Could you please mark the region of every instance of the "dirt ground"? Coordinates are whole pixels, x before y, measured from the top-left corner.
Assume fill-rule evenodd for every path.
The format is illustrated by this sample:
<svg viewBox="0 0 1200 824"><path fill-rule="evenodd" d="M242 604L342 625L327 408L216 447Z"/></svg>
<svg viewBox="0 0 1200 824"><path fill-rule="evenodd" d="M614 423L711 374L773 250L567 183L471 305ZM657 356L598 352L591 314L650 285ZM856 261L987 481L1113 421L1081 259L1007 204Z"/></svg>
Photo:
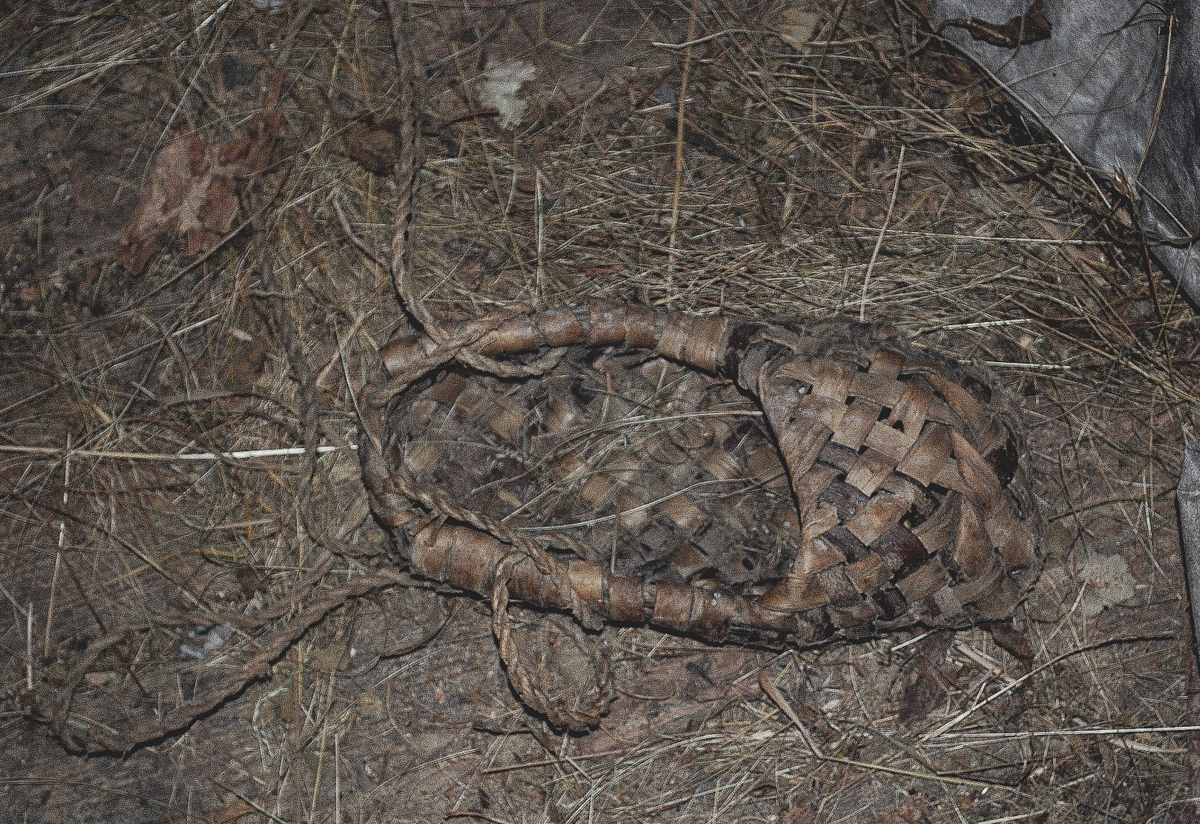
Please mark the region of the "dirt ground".
<svg viewBox="0 0 1200 824"><path fill-rule="evenodd" d="M1173 493L1183 448L1195 432L1200 321L1151 260L1120 196L1082 168L912 15L888 3L475 3L411 2L412 47L424 75L416 221L417 284L431 313L452 319L526 301L549 306L602 297L705 313L882 323L930 350L990 368L1022 425L1023 461L1044 523L1044 571L1007 636L982 629L910 633L821 649L777 652L705 644L636 627L604 628L617 699L594 732L558 733L518 701L497 655L487 604L411 578L395 566L358 474L356 404L403 312L387 272L401 188L394 175L404 121L388 4L373 0L0 3L0 821L370 822L463 819L494 822L1192 822L1200 789L1197 690ZM568 690L585 688L589 674L565 618L514 608L515 627L531 665Z"/></svg>

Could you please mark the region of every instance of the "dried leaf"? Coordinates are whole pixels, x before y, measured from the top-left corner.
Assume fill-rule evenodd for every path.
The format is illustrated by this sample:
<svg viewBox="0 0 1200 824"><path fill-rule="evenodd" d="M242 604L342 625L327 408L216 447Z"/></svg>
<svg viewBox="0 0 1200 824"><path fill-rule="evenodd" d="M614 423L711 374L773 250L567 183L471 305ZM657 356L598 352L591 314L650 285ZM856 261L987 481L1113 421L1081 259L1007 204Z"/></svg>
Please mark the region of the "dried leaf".
<svg viewBox="0 0 1200 824"><path fill-rule="evenodd" d="M947 691L935 669L926 659L922 658L904 675L904 684L898 716L899 723L904 726L927 716L930 712L946 696Z"/></svg>
<svg viewBox="0 0 1200 824"><path fill-rule="evenodd" d="M144 270L150 258L175 238L186 237L185 256L197 256L212 250L232 228L237 215L239 182L255 177L266 169L277 141L283 131L283 119L276 107L279 80L267 94L263 109L251 122L244 137L216 146L195 135L176 136L159 152L138 204L123 233L117 252L117 261L133 276Z"/></svg>
<svg viewBox="0 0 1200 824"><path fill-rule="evenodd" d="M526 102L518 97L521 86L535 77L537 71L531 62L524 60L514 60L498 63L489 61L482 76L474 83L480 99L485 105L493 107L498 111L500 124L505 129L511 128L519 124L527 108Z"/></svg>
<svg viewBox="0 0 1200 824"><path fill-rule="evenodd" d="M793 7L784 8L774 26L776 34L790 46L798 51L803 51L812 38L821 17L818 13L803 8Z"/></svg>
<svg viewBox="0 0 1200 824"><path fill-rule="evenodd" d="M247 318L246 326L254 332L238 329L230 336L228 365L229 386L236 391L249 392L261 376L270 350L270 333L261 322L253 322L257 319L252 316Z"/></svg>
<svg viewBox="0 0 1200 824"><path fill-rule="evenodd" d="M251 566L243 566L237 572L237 581L243 593L247 596L251 596L256 593L269 591L269 579L263 573Z"/></svg>
<svg viewBox="0 0 1200 824"><path fill-rule="evenodd" d="M344 671L349 665L351 658L351 647L345 643L335 643L313 651L306 660L306 665L313 670L324 672L335 672Z"/></svg>
<svg viewBox="0 0 1200 824"><path fill-rule="evenodd" d="M1085 583L1085 590L1079 604L1080 614L1085 618L1091 618L1106 608L1131 598L1135 593L1136 581L1131 573L1127 559L1120 555L1106 555L1094 554L1086 557L1079 574Z"/></svg>
<svg viewBox="0 0 1200 824"><path fill-rule="evenodd" d="M799 800L779 819L779 824L809 824L816 819L816 810L809 804L803 801Z"/></svg>
<svg viewBox="0 0 1200 824"><path fill-rule="evenodd" d="M225 807L216 813L214 817L215 824L235 824L246 816L256 813L258 810L247 802L239 801Z"/></svg>
<svg viewBox="0 0 1200 824"><path fill-rule="evenodd" d="M755 668L756 652L746 648L726 647L705 651L693 660L686 663L686 672L691 676L684 681L684 693L689 699L699 702L725 699L732 695L740 694L748 698L758 698L759 689L755 679L744 679L739 686L738 681L748 672Z"/></svg>
<svg viewBox="0 0 1200 824"><path fill-rule="evenodd" d="M943 676L939 672L938 665L944 658L951 639L950 633L938 632L930 635L923 641L913 666L904 675L898 720L901 725L908 725L927 716L947 694Z"/></svg>
<svg viewBox="0 0 1200 824"><path fill-rule="evenodd" d="M100 671L98 672L89 672L85 674L84 679L87 684L94 687L101 687L109 685L119 677L119 673L111 671Z"/></svg>
<svg viewBox="0 0 1200 824"><path fill-rule="evenodd" d="M388 174L396 162L400 152L400 142L399 137L401 125L397 119L388 119L378 123L370 118L351 124L343 132L343 141L345 153L368 170L376 174Z"/></svg>
<svg viewBox="0 0 1200 824"><path fill-rule="evenodd" d="M1027 666L1034 658L1034 651L1027 634L1006 621L999 621L986 624L987 629L996 643L1007 652Z"/></svg>
<svg viewBox="0 0 1200 824"><path fill-rule="evenodd" d="M928 824L929 819L921 808L919 804L910 799L902 802L888 810L882 811L880 819L881 824Z"/></svg>

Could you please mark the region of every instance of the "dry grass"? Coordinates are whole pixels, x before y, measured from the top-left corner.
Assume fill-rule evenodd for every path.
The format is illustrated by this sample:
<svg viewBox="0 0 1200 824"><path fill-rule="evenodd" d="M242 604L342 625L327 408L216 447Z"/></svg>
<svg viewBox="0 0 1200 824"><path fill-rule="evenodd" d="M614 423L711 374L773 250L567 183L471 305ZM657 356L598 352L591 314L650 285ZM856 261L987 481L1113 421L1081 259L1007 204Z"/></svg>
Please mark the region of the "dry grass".
<svg viewBox="0 0 1200 824"><path fill-rule="evenodd" d="M779 40L779 7L618 3L412 6L428 88L418 231L418 284L434 314L456 318L514 300L554 304L598 296L762 316L865 318L994 369L1021 414L1038 501L1047 519L1047 569L1021 620L1034 654L1025 666L981 630L772 656L629 629L606 629L621 695L598 733L559 738L521 710L498 667L483 605L400 585L350 598L281 650L262 677L191 726L118 758L71 756L26 716L52 712L68 687L76 690L63 730L94 738L153 728L160 717L216 694L328 597L387 570L382 534L369 517L353 453L356 398L401 312L384 271L396 210L394 181L364 169L362 139L382 140L397 97L389 21L378 3L288 3L271 16L244 2L159 4L155 2L12 4L0 24L0 253L0 584L9 619L0 631L4 804L15 820L385 821L463 816L492 821L1188 821L1191 667L1173 498L1181 450L1195 427L1197 318L1172 285L1147 263L1121 203L909 19L865 0L818 14L810 45L799 52ZM286 135L270 171L243 190L240 231L198 261L168 250L135 280L112 265L117 240L157 150L177 131L225 142L247 126L275 70L283 71ZM525 59L538 73L520 91L529 109L511 130L478 97L486 65ZM226 622L230 639L199 661L179 651L204 642L190 633ZM521 612L526 649L562 643L547 620ZM304 454L229 454L292 447ZM759 686L763 669L780 701Z"/></svg>

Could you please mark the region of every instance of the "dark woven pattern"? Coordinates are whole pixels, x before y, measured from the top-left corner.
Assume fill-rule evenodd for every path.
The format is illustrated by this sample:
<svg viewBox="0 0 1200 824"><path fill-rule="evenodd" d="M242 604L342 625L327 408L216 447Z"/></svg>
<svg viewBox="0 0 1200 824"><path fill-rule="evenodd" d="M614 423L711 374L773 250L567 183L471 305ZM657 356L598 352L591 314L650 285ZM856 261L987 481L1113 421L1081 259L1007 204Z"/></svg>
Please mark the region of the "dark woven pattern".
<svg viewBox="0 0 1200 824"><path fill-rule="evenodd" d="M1037 530L1018 471L1018 442L982 374L939 361L861 326L829 323L814 326L694 317L629 306L594 305L524 315L487 318L450 327L440 345L416 334L400 336L383 353L391 379L376 386L366 399L360 445L364 477L377 512L392 528L400 556L417 573L489 596L498 585L534 606L571 610L589 626L602 619L650 624L712 640L801 645L868 636L908 624L949 626L1007 617L1026 593L1038 569Z"/></svg>
<svg viewBox="0 0 1200 824"><path fill-rule="evenodd" d="M421 487L440 487L457 502L524 533L551 551L559 548L620 573L656 583L712 582L706 585L740 588L783 576L795 555L799 535L797 515L784 469L756 408L729 383L664 360L577 348L538 380L504 381L458 369L395 405L390 416L388 464L405 466Z"/></svg>

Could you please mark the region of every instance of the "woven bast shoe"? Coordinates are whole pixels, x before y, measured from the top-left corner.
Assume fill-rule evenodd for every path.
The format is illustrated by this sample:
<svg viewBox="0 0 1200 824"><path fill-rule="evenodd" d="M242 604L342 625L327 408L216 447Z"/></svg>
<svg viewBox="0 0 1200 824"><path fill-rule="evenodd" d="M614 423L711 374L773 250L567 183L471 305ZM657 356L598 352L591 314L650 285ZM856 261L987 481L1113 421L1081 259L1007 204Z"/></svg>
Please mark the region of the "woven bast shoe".
<svg viewBox="0 0 1200 824"><path fill-rule="evenodd" d="M1010 617L1039 571L1038 524L1018 468L1019 441L983 373L940 361L862 325L828 322L814 325L691 316L632 305L595 304L467 321L437 330L437 340L416 332L398 335L381 353L388 375L364 395L360 449L363 477L377 515L391 529L400 558L414 573L501 601L511 596L532 607L571 611L588 627L607 621L645 624L711 641L799 647L874 636L908 625L958 626Z"/></svg>

